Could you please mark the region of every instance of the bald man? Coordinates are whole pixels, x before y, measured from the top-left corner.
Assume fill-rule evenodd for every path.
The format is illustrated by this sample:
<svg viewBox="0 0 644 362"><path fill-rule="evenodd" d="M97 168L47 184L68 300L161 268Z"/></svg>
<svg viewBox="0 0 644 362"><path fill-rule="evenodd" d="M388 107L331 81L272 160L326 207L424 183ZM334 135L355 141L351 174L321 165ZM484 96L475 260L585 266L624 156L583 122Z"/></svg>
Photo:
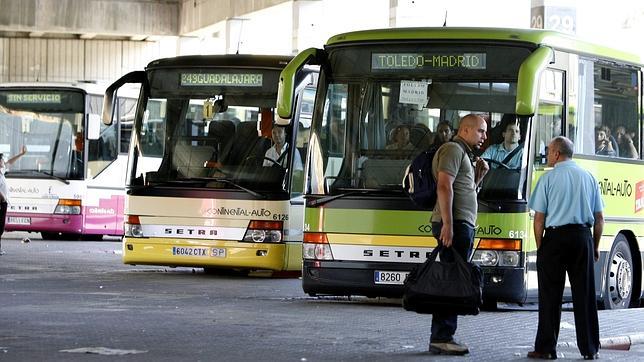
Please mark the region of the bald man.
<svg viewBox="0 0 644 362"><path fill-rule="evenodd" d="M433 235L443 247L440 253L440 261L453 261L453 252L458 252L463 259L467 260L472 250L475 232L475 226L478 206L476 190L478 185L490 168L484 159L474 156L473 150L479 149L487 138L487 124L483 118L474 114L469 114L461 119L457 134L452 141L444 143L438 150L432 162L432 174L437 181L437 201L431 218ZM457 315L445 313L433 313L429 351L436 354L461 355L469 353L468 347L455 341L454 336L457 326Z"/></svg>

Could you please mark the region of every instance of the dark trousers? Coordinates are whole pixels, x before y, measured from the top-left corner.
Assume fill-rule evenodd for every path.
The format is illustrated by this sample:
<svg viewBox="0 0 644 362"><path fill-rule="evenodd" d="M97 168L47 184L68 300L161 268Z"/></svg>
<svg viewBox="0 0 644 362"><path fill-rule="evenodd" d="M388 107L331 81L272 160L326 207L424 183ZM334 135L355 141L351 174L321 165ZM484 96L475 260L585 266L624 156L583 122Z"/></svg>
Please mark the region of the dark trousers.
<svg viewBox="0 0 644 362"><path fill-rule="evenodd" d="M537 252L537 260L539 307L539 320L537 334L535 342L535 351L555 354L560 325L562 299L567 271L572 293L576 334L578 347L582 355L597 353L599 348L599 331L594 282L594 260L592 235L589 227L572 225L551 229L546 229L542 244Z"/></svg>
<svg viewBox="0 0 644 362"><path fill-rule="evenodd" d="M0 202L0 241L5 228L5 223L6 219L7 207L8 206L7 202L3 201L4 202ZM0 245L1 247L1 242Z"/></svg>
<svg viewBox="0 0 644 362"><path fill-rule="evenodd" d="M466 222L459 221L455 221L453 227L453 239L451 247L440 251L439 256L441 261L450 262L454 261L453 252L456 251L464 260L468 260L472 249L474 238L474 227ZM434 343L443 342L447 342L452 340L457 328L457 315L446 313L434 313L432 319L430 342ZM439 239L442 223L432 222L432 235L438 240L438 244L442 245Z"/></svg>

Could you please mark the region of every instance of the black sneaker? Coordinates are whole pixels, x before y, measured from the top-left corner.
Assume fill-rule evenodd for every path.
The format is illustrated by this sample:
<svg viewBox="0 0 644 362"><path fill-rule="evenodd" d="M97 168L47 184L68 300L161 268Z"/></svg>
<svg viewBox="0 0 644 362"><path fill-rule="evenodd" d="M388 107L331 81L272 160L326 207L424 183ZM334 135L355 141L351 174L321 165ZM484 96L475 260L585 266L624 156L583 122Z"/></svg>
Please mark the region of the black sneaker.
<svg viewBox="0 0 644 362"><path fill-rule="evenodd" d="M6 254L5 251L0 249L0 255L5 255Z"/></svg>
<svg viewBox="0 0 644 362"><path fill-rule="evenodd" d="M453 340L446 342L430 342L429 348L429 352L434 354L453 355L464 355L469 353L469 350L467 346L459 343Z"/></svg>

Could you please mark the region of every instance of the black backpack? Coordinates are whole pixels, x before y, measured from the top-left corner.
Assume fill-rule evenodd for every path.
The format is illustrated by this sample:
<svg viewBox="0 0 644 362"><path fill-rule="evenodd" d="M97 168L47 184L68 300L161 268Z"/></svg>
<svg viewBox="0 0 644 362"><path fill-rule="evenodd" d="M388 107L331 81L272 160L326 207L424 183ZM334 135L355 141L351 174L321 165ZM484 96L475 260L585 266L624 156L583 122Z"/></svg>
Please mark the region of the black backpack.
<svg viewBox="0 0 644 362"><path fill-rule="evenodd" d="M421 208L429 210L433 209L437 199L437 184L432 174L432 161L439 147L429 147L431 148L419 154L406 169L402 184L404 190L415 204Z"/></svg>
<svg viewBox="0 0 644 362"><path fill-rule="evenodd" d="M433 210L437 199L437 183L432 174L432 163L435 155L440 147L432 146L428 150L423 152L416 156L412 162L407 168L405 172L402 184L404 190L415 204L422 209ZM464 153L466 152L462 145L455 141L462 148Z"/></svg>

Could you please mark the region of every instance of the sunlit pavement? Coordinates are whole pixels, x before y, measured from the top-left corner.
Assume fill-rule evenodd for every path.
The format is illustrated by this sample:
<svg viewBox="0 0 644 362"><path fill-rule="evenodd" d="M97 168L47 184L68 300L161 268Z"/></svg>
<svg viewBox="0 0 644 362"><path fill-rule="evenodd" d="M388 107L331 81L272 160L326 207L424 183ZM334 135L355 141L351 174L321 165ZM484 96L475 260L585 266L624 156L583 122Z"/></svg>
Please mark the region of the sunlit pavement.
<svg viewBox="0 0 644 362"><path fill-rule="evenodd" d="M115 239L99 242L63 241L45 241L32 234L30 242L21 241L28 234L7 233L2 242L6 255L0 256L0 361L68 361L105 359L135 361L317 361L360 360L379 361L402 360L526 360L525 355L531 349L536 329L537 317L535 305L523 306L501 305L501 310L460 318L456 339L469 345L471 353L464 357L433 356L426 352L431 317L403 311L397 300L357 298L312 298L302 293L299 279L278 279L204 274L201 269L122 265L120 243ZM599 312L601 337L640 336L644 333L644 309ZM560 335L559 360L577 360L581 358L575 346L573 314L566 308L563 314ZM601 349L601 360L644 360L643 344L634 344L629 351Z"/></svg>

